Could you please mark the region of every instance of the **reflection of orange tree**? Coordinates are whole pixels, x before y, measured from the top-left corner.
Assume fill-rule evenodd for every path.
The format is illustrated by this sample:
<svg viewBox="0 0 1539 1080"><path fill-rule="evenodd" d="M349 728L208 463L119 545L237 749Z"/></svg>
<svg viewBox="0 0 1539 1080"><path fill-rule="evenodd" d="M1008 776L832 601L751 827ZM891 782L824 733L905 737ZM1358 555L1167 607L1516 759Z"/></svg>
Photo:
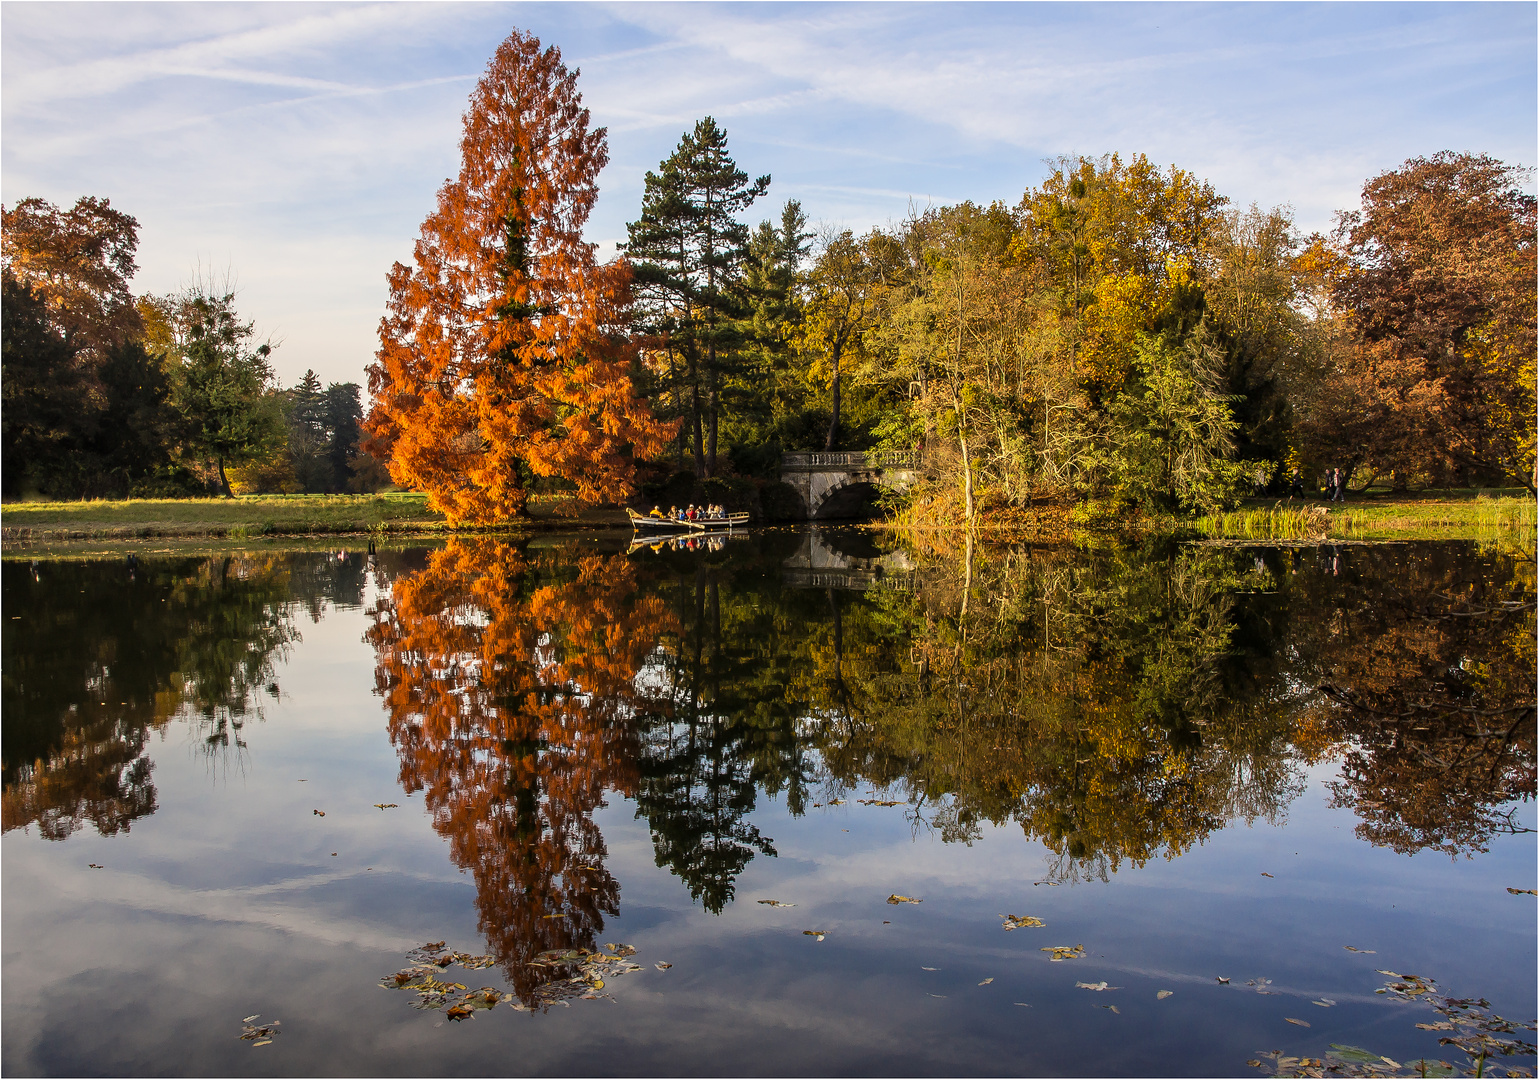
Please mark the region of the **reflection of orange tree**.
<svg viewBox="0 0 1539 1080"><path fill-rule="evenodd" d="M377 688L387 702L390 736L401 758L401 781L408 792L423 790L437 830L449 839L453 861L474 874L481 929L521 997L530 1002L533 988L548 977L527 965L542 950L592 947L606 915L618 912L619 886L604 866L606 845L591 816L611 788L629 796L636 790L637 714L650 707L638 673L660 637L676 626L663 601L643 593L634 568L624 559L567 551L527 552L500 540L457 540L432 555L425 570L400 576L373 608L367 639L377 649Z"/></svg>
<svg viewBox="0 0 1539 1080"><path fill-rule="evenodd" d="M1334 799L1359 814L1361 837L1404 853L1433 848L1452 854L1484 850L1492 834L1520 831L1511 804L1535 796L1536 760L1534 563L1532 556L1446 545L1415 552L1397 548L1353 551L1343 573L1333 573L1313 619L1299 620L1299 651L1322 677L1324 696L1310 711L1343 751L1341 779L1332 783Z"/></svg>

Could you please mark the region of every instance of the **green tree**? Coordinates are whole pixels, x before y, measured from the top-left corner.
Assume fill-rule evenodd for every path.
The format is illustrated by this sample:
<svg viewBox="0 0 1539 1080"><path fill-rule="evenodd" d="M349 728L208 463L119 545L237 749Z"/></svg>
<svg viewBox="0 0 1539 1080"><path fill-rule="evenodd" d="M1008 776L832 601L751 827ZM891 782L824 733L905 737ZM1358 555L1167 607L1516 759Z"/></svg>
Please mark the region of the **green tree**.
<svg viewBox="0 0 1539 1080"><path fill-rule="evenodd" d="M254 324L238 320L232 292L218 295L196 287L177 306L186 339L175 381L174 400L184 419L184 444L190 452L214 463L223 495L233 497L226 470L229 466L262 460L284 446L284 422L270 364L271 344L265 342L253 348Z"/></svg>
<svg viewBox="0 0 1539 1080"><path fill-rule="evenodd" d="M335 490L335 477L331 458L328 425L328 400L319 378L308 368L300 382L286 392L288 454L295 478L305 492L326 492Z"/></svg>
<svg viewBox="0 0 1539 1080"><path fill-rule="evenodd" d="M1107 469L1121 496L1152 509L1189 511L1215 509L1233 504L1244 467L1231 460L1237 423L1230 408L1232 397L1219 392L1221 355L1197 333L1177 348L1160 338L1145 335L1138 340L1135 365L1140 385L1115 399L1109 413L1116 426Z"/></svg>
<svg viewBox="0 0 1539 1080"><path fill-rule="evenodd" d="M50 487L57 473L80 444L79 423L87 408L87 378L77 350L51 322L44 301L6 269L3 273L3 316L0 320L0 333L3 337L3 365L0 369L0 393L4 394L0 416L0 451L3 455L3 487L6 495L18 495L29 487Z"/></svg>
<svg viewBox="0 0 1539 1080"><path fill-rule="evenodd" d="M715 476L725 384L744 360L743 320L748 313L741 285L749 238L747 227L736 218L766 191L771 179L767 174L751 182L727 152L727 134L706 116L683 138L674 153L646 178L640 219L628 225L628 240L623 248L634 267L641 327L661 357L673 414L685 417L697 476Z"/></svg>

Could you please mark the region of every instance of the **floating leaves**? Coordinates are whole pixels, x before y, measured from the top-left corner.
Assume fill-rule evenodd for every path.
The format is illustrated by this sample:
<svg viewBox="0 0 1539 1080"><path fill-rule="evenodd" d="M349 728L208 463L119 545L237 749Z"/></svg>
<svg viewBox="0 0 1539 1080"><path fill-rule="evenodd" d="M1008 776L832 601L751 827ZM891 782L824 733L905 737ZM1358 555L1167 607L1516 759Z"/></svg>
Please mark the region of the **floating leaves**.
<svg viewBox="0 0 1539 1080"><path fill-rule="evenodd" d="M97 869L102 869L105 867L101 865L93 863L88 863L88 868Z"/></svg>
<svg viewBox="0 0 1539 1080"><path fill-rule="evenodd" d="M1532 895L1539 896L1539 890L1531 889L1519 889L1507 887L1506 891L1510 894L1517 895Z"/></svg>
<svg viewBox="0 0 1539 1080"><path fill-rule="evenodd" d="M397 808L399 804L389 803L378 803L373 805L377 808L384 810L391 808Z"/></svg>
<svg viewBox="0 0 1539 1080"><path fill-rule="evenodd" d="M897 894L892 894L887 898L886 903L894 905L901 904L918 904L923 902L922 899L905 896Z"/></svg>
<svg viewBox="0 0 1539 1080"><path fill-rule="evenodd" d="M789 908L797 906L792 903L785 903L775 899L760 899L756 903L763 905L779 908Z"/></svg>
<svg viewBox="0 0 1539 1080"><path fill-rule="evenodd" d="M894 800L861 799L857 802L862 805L870 805L886 807L905 805L904 801Z"/></svg>
<svg viewBox="0 0 1539 1080"><path fill-rule="evenodd" d="M1044 879L1032 882L1034 886L1046 885L1056 887L1062 884L1060 881L1048 879Z"/></svg>
<svg viewBox="0 0 1539 1080"><path fill-rule="evenodd" d="M1268 878L1272 878L1275 876L1266 872L1261 872L1261 876Z"/></svg>
<svg viewBox="0 0 1539 1080"><path fill-rule="evenodd" d="M1114 1005L1099 1005L1096 1007L1108 1010L1116 1014L1120 1015L1120 1010Z"/></svg>
<svg viewBox="0 0 1539 1080"><path fill-rule="evenodd" d="M1312 1027L1310 1023L1301 1019L1289 1017L1285 1017L1286 1022L1298 1026L1307 1028Z"/></svg>
<svg viewBox="0 0 1539 1080"><path fill-rule="evenodd" d="M1110 990L1118 990L1122 987L1110 986L1103 980L1095 983L1081 982L1076 982L1076 987L1099 992Z"/></svg>
<svg viewBox="0 0 1539 1080"><path fill-rule="evenodd" d="M437 977L451 965L475 971L496 966L495 957L450 950L444 941L430 942L405 954L414 965L384 977L378 984L386 989L407 990L418 996L412 1007L425 1010L443 1010L451 1020L461 1021L503 1003L517 1011L548 1008L554 1004L567 1004L570 998L596 999L606 980L642 968L624 959L637 951L631 945L607 943L608 953L585 949L549 950L539 953L527 966L550 971L551 977L534 987L521 1004L514 995L488 985L472 990L465 983Z"/></svg>
<svg viewBox="0 0 1539 1080"><path fill-rule="evenodd" d="M658 970L666 970L672 967L672 963L659 961L654 964L654 967Z"/></svg>
<svg viewBox="0 0 1539 1080"><path fill-rule="evenodd" d="M1257 978L1259 979L1247 980L1246 985L1254 987L1258 994L1267 995L1274 994L1273 990L1269 989L1272 985L1272 980L1264 978Z"/></svg>
<svg viewBox="0 0 1539 1080"><path fill-rule="evenodd" d="M279 1028L281 1021L275 1020L265 1024L257 1025L253 1023L259 1018L260 1014L254 1014L243 1019L242 1024L242 1032L237 1038L252 1043L253 1047L271 1044L275 1036L280 1033Z"/></svg>
<svg viewBox="0 0 1539 1080"><path fill-rule="evenodd" d="M1342 947L1347 951L1354 953L1365 954L1371 955L1376 954L1376 950L1371 950L1361 949L1348 945Z"/></svg>
<svg viewBox="0 0 1539 1080"><path fill-rule="evenodd" d="M994 977L989 977L982 981L977 984L979 986L985 986L990 984L994 981Z"/></svg>
<svg viewBox="0 0 1539 1080"><path fill-rule="evenodd" d="M315 816L324 817L327 815L324 811L317 809L313 809L311 813Z"/></svg>
<svg viewBox="0 0 1539 1080"><path fill-rule="evenodd" d="M1322 999L1312 1000L1311 1003L1321 1007L1327 1008L1335 1006L1338 1003L1332 999L1322 997Z"/></svg>
<svg viewBox="0 0 1539 1080"><path fill-rule="evenodd" d="M1004 930L1009 931L1019 928L1028 927L1042 927L1046 924L1039 918L1031 916L1007 915L1002 914Z"/></svg>
<svg viewBox="0 0 1539 1080"><path fill-rule="evenodd" d="M802 935L814 937L816 941L820 942L824 940L826 935L826 931L818 930L804 930Z"/></svg>
<svg viewBox="0 0 1539 1080"><path fill-rule="evenodd" d="M938 971L939 969L935 967L922 966L921 970L932 972Z"/></svg>
<svg viewBox="0 0 1539 1080"><path fill-rule="evenodd" d="M1173 995L1174 992L1169 990L1159 990L1156 995L1157 1000L1163 1000L1168 997Z"/></svg>
<svg viewBox="0 0 1539 1080"><path fill-rule="evenodd" d="M1225 977L1219 976L1220 977L1215 977L1215 981L1219 983L1219 984L1228 985L1231 981L1229 977Z"/></svg>
<svg viewBox="0 0 1539 1080"><path fill-rule="evenodd" d="M1044 947L1040 951L1051 953L1050 962L1058 962L1085 957L1084 947L1081 943L1071 947L1065 946Z"/></svg>

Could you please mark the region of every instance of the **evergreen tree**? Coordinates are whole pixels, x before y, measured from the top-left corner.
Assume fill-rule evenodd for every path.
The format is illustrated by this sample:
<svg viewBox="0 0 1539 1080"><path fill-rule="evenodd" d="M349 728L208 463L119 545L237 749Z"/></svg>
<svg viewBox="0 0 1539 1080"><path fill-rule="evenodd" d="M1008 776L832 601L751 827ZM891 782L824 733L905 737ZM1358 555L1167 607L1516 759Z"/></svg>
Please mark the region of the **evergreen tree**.
<svg viewBox="0 0 1539 1080"><path fill-rule="evenodd" d="M744 319L748 313L742 289L743 265L748 254L748 228L736 218L766 191L771 179L767 174L751 182L728 154L726 133L706 116L682 140L672 155L646 176L641 219L629 224L625 251L633 261L641 298L643 325L665 353L675 407L686 417L697 475L715 476L724 386L744 360Z"/></svg>

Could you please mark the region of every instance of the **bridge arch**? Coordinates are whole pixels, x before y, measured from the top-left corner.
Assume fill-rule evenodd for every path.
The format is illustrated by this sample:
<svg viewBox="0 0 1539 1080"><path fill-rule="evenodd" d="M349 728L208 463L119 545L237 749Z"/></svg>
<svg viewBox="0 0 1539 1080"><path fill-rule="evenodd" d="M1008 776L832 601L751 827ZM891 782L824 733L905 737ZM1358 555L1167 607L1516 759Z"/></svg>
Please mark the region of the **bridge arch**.
<svg viewBox="0 0 1539 1080"><path fill-rule="evenodd" d="M781 479L797 490L803 501L808 519L830 518L847 511L848 502L876 489L906 490L915 478L919 462L917 452L869 451L855 452L801 452L782 455ZM837 500L829 505L830 498Z"/></svg>

